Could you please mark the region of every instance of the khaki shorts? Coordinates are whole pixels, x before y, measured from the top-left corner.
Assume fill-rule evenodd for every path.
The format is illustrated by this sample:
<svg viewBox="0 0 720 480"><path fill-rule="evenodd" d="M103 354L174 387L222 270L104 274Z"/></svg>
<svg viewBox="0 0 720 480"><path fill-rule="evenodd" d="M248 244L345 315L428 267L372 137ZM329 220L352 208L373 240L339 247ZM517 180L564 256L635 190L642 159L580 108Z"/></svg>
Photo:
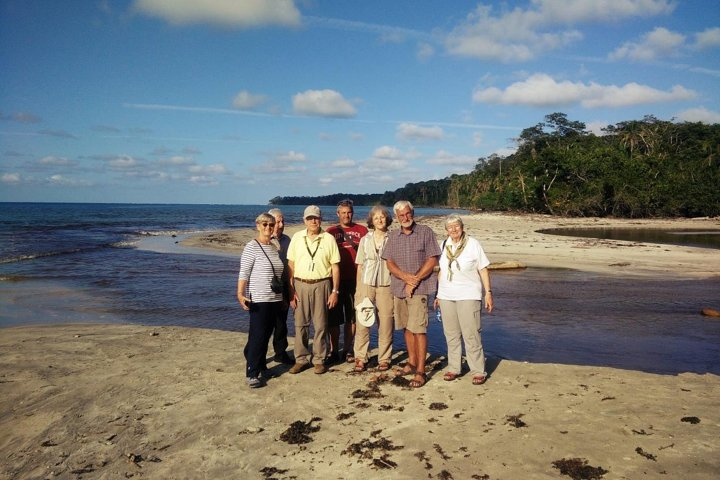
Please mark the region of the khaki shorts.
<svg viewBox="0 0 720 480"><path fill-rule="evenodd" d="M415 295L411 297L402 298L394 297L395 329L406 329L415 334L422 334L427 333L428 322L427 295Z"/></svg>

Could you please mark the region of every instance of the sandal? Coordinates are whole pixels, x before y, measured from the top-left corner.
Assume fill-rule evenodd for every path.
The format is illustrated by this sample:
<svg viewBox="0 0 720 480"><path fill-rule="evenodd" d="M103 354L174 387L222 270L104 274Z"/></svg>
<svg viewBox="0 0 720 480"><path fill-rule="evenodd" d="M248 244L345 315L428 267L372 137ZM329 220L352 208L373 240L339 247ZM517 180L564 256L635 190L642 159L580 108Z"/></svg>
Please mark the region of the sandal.
<svg viewBox="0 0 720 480"><path fill-rule="evenodd" d="M443 379L443 380L448 381L452 381L458 378L459 375L453 372L449 371L448 371L444 374Z"/></svg>
<svg viewBox="0 0 720 480"><path fill-rule="evenodd" d="M377 368L378 371L388 371L390 368L390 363L388 362L380 362Z"/></svg>
<svg viewBox="0 0 720 480"><path fill-rule="evenodd" d="M395 375L398 376L405 376L413 374L415 374L415 367L408 363L402 367L395 370Z"/></svg>
<svg viewBox="0 0 720 480"><path fill-rule="evenodd" d="M353 363L355 360L354 353L351 351L347 351L346 354L346 362L349 363Z"/></svg>
<svg viewBox="0 0 720 480"><path fill-rule="evenodd" d="M480 385L484 384L486 380L486 376L484 375L474 375L472 379L472 384L475 385Z"/></svg>
<svg viewBox="0 0 720 480"><path fill-rule="evenodd" d="M423 386L426 382L427 381L427 377L425 373L423 372L416 372L414 378L409 382L409 386L412 388L419 388Z"/></svg>
<svg viewBox="0 0 720 480"><path fill-rule="evenodd" d="M365 363L360 360L356 360L355 363L354 372L359 372L357 373L364 372L366 369Z"/></svg>

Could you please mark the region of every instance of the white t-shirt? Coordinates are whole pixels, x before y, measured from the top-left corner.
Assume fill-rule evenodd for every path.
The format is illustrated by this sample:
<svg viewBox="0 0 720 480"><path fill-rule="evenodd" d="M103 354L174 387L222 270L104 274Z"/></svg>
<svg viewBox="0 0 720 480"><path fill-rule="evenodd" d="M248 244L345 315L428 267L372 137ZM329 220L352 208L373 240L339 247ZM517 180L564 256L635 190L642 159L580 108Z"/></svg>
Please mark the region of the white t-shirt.
<svg viewBox="0 0 720 480"><path fill-rule="evenodd" d="M452 281L449 280L449 265L446 248L450 248L452 253L456 252L456 247L448 237L439 260L438 289L437 298L444 300L482 300L482 284L479 272L490 264L488 259L480 243L472 237L467 237L467 243L459 257L452 262Z"/></svg>

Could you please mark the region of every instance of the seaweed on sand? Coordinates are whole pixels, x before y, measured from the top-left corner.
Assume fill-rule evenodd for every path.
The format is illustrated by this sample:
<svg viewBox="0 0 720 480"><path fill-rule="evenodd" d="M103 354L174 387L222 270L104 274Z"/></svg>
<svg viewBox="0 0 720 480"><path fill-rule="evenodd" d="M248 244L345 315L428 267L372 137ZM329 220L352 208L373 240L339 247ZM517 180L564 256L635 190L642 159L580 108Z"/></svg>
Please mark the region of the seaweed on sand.
<svg viewBox="0 0 720 480"><path fill-rule="evenodd" d="M280 435L280 439L290 444L302 444L311 442L313 440L309 435L309 433L313 433L320 430L320 426L313 426L312 423L322 419L318 417L315 417L308 422L304 422L299 420L292 423L289 428Z"/></svg>
<svg viewBox="0 0 720 480"><path fill-rule="evenodd" d="M569 476L574 480L598 480L605 474L609 472L601 467L593 467L588 465L588 461L586 459L576 458L571 459L563 459L552 462L554 468L559 469L561 474Z"/></svg>

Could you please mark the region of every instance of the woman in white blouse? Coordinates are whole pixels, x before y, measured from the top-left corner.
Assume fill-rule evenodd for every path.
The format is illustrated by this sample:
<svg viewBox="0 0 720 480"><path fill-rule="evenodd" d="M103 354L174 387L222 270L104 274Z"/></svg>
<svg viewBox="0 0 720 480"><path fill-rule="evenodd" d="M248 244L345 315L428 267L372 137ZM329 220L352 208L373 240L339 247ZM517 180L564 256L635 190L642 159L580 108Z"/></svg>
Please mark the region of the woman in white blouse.
<svg viewBox="0 0 720 480"><path fill-rule="evenodd" d="M237 298L243 309L250 312L248 339L244 351L246 362L246 374L248 385L252 388L262 387L265 382L261 372L267 370L266 361L269 340L271 336L277 315L282 307L283 297L282 283L284 266L277 249L271 241L276 221L274 217L267 213L262 213L256 219L257 236L245 246L241 258L237 289Z"/></svg>
<svg viewBox="0 0 720 480"><path fill-rule="evenodd" d="M481 320L480 315L484 290L485 307L489 313L493 311L493 302L489 272L487 268L490 263L479 241L465 234L462 219L456 215L449 215L444 223L449 236L442 244L442 253L439 261L438 290L434 306L441 309L443 327L448 349L448 369L442 378L447 381L455 380L461 373L462 340L464 340L467 361L474 385L481 385L486 381L485 360L481 339Z"/></svg>
<svg viewBox="0 0 720 480"><path fill-rule="evenodd" d="M354 304L358 305L366 297L374 304L377 310L378 336L378 371L386 371L390 369L392 350L393 316L393 297L390 291L390 274L385 261L381 257L387 241L389 226L392 222L392 218L387 209L381 206L375 206L370 210L367 220L369 231L360 241L356 257L357 271L357 285ZM355 358L355 372L365 371L368 361L368 351L370 339L369 328L357 322L354 346Z"/></svg>

